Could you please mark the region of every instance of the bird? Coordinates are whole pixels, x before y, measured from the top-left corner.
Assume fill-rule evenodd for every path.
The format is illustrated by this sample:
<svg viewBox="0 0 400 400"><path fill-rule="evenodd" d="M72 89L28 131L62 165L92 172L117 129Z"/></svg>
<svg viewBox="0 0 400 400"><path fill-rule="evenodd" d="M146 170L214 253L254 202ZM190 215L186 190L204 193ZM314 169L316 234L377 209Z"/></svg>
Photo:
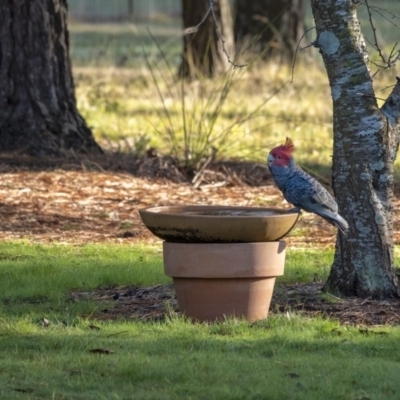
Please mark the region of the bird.
<svg viewBox="0 0 400 400"><path fill-rule="evenodd" d="M301 210L317 214L331 224L339 229L343 234L347 234L349 227L347 222L338 212L338 206L336 202L329 192L315 179L296 165L292 154L295 148L292 140L287 137L285 143L272 149L269 153L267 158L268 166L275 183L283 195L285 199L295 207L292 211L301 212Z"/></svg>

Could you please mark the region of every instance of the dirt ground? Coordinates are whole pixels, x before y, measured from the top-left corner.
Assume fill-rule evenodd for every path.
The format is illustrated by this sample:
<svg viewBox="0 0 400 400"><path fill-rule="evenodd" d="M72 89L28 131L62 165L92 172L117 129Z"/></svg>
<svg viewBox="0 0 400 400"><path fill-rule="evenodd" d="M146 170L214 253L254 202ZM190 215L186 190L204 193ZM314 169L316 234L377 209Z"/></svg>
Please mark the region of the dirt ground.
<svg viewBox="0 0 400 400"><path fill-rule="evenodd" d="M301 283L303 284L276 285L270 308L270 314L283 314L290 318L297 314L313 317L324 317L336 320L345 326L356 326L367 333L369 327L377 327L385 325L396 326L400 325L400 301L395 299L383 300L378 300L351 298L341 299L321 293L323 283ZM174 294L173 285L158 285L150 287L138 287L132 286L100 288L91 292L71 292L71 300L76 301L90 299L99 302L99 309L93 317L97 320L131 319L150 320L163 320L180 311Z"/></svg>
<svg viewBox="0 0 400 400"><path fill-rule="evenodd" d="M206 205L264 206L290 208L272 182L265 165L229 162L216 164L197 177L196 186L191 183L170 158L150 157L139 161L126 155L115 156L92 160L40 160L0 156L0 240L27 239L32 242L45 243L57 242L75 244L101 242L134 244L139 242L162 243L143 226L137 210L150 206L199 204ZM318 315L332 317L346 324L365 326L386 324L397 325L400 321L400 302L396 300L379 301L360 299L330 299L321 295L321 283L280 285L275 292L270 312L300 312L312 316ZM106 307L94 317L101 319L125 318L162 319L172 310L178 311L172 287L160 285L152 288L101 288L94 292L70 294L76 301L87 296L106 304L114 302L113 307ZM285 239L289 246L299 248L317 248L334 247L336 230L321 219L305 212L290 235ZM396 212L394 241L400 244L400 217ZM400 209L400 200L396 197L395 209Z"/></svg>
<svg viewBox="0 0 400 400"><path fill-rule="evenodd" d="M74 243L78 244L107 241L125 243L144 241L154 243L161 242L144 227L139 217L138 210L146 207L166 205L224 205L290 208L272 181L265 165L229 162L214 165L212 170L207 170L198 181L200 185L195 187L179 170L169 158L152 157L139 161L122 154L120 159L115 156L94 161L70 160L38 160L27 158L14 158L0 157L0 207L1 239L27 239L39 243L53 242ZM305 212L290 235L285 239L291 247L334 247L336 230L320 218ZM396 222L395 240L400 241L400 217Z"/></svg>

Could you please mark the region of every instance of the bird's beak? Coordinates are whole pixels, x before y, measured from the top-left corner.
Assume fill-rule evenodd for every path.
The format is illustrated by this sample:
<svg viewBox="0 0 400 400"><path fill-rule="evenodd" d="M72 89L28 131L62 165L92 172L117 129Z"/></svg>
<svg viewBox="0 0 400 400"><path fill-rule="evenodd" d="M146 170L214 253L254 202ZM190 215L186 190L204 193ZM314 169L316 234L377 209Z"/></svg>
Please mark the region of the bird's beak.
<svg viewBox="0 0 400 400"><path fill-rule="evenodd" d="M269 154L267 158L267 162L269 166L270 165L274 162L274 156L271 154Z"/></svg>

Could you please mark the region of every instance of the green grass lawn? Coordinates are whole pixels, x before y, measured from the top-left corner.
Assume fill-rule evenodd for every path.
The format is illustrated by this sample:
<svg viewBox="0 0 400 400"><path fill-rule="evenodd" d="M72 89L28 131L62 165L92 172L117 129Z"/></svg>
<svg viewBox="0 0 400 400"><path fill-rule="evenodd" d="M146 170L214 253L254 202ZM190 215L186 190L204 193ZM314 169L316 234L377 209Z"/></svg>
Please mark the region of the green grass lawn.
<svg viewBox="0 0 400 400"><path fill-rule="evenodd" d="M273 314L266 320L251 324L244 321L232 319L213 324L192 323L175 314L163 322L145 322L137 320L97 321L87 316L94 315L97 305L92 301L69 302L70 290L88 291L101 286L118 285L152 285L171 282L162 272L161 246L95 245L78 246L64 245L38 245L25 242L4 242L0 252L0 352L0 398L9 399L296 399L398 399L400 392L400 354L398 350L400 332L397 328L383 327L371 328L369 336L356 328L342 326L332 321L306 317L299 314ZM322 280L326 278L332 258L332 251L288 251L285 275L277 282L309 282L317 276ZM42 318L50 320L49 326L43 327ZM100 329L89 329L92 324Z"/></svg>

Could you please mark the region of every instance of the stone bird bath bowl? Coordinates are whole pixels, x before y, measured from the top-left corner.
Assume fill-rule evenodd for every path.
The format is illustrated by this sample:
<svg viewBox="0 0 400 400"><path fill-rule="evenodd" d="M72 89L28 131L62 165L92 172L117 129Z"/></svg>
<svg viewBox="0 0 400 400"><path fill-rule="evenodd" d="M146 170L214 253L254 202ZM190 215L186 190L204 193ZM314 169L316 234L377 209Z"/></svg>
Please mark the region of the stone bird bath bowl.
<svg viewBox="0 0 400 400"><path fill-rule="evenodd" d="M246 242L266 242L277 241L289 233L297 221L299 213L270 208L252 207L206 206L161 206L139 210L141 218L148 229L156 236L164 240L171 242L196 243L223 243Z"/></svg>
<svg viewBox="0 0 400 400"><path fill-rule="evenodd" d="M167 206L143 209L139 211L142 221L153 234L164 240L163 247L164 269L167 276L172 276L179 307L183 314L194 320L210 322L222 320L229 316L244 318L251 321L267 318L276 277L283 275L285 258L286 243L280 239L289 233L297 221L299 213L269 208L217 206Z"/></svg>

